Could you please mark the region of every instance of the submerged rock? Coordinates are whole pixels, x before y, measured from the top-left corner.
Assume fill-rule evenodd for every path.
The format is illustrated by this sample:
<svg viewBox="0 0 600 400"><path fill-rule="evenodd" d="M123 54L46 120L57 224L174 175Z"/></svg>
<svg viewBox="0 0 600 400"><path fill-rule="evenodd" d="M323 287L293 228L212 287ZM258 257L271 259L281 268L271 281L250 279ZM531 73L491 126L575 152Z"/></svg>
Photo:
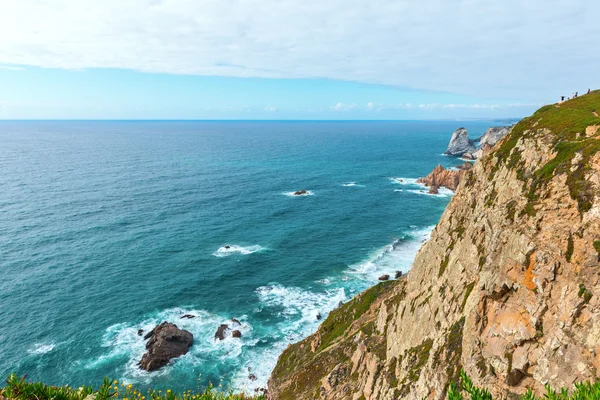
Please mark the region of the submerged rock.
<svg viewBox="0 0 600 400"><path fill-rule="evenodd" d="M467 130L464 128L458 128L452 135L451 139L447 148L444 154L454 156L461 156L465 153L471 153L476 151L473 141L469 139Z"/></svg>
<svg viewBox="0 0 600 400"><path fill-rule="evenodd" d="M242 336L242 335L241 331L238 330L234 330L232 333L232 337L237 338L241 338Z"/></svg>
<svg viewBox="0 0 600 400"><path fill-rule="evenodd" d="M181 316L181 319L192 319L196 317L195 315L188 314L184 314L186 315Z"/></svg>
<svg viewBox="0 0 600 400"><path fill-rule="evenodd" d="M142 336L144 331L143 329L138 329L137 334L139 335L137 336Z"/></svg>
<svg viewBox="0 0 600 400"><path fill-rule="evenodd" d="M296 196L305 195L307 194L307 191L305 190L300 190L302 191L298 191L294 192L295 197Z"/></svg>
<svg viewBox="0 0 600 400"><path fill-rule="evenodd" d="M141 369L148 371L154 371L168 364L171 359L186 354L193 343L193 335L187 331L179 329L176 325L167 322L163 322L151 331L153 334L151 338L146 344L147 351L143 356L138 365Z"/></svg>

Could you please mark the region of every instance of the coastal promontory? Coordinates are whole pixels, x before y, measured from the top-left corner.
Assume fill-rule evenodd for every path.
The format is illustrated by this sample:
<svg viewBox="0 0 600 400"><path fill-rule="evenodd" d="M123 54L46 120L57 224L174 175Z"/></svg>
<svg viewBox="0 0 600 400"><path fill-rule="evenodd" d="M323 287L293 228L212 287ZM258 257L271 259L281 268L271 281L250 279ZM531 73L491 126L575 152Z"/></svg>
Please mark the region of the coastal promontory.
<svg viewBox="0 0 600 400"><path fill-rule="evenodd" d="M477 161L461 180L454 196L431 235L416 256L411 271L397 280L385 281L360 294L329 314L316 333L288 347L280 357L269 381L269 397L274 400L352 399L357 400L394 399L441 399L447 396L450 384L458 381L461 369L479 386L502 398L524 394L528 389L541 396L549 388L571 387L576 382L597 380L600 376L600 194L600 90L563 103L547 105L512 127L490 152ZM462 131L455 134L463 145L470 145Z"/></svg>

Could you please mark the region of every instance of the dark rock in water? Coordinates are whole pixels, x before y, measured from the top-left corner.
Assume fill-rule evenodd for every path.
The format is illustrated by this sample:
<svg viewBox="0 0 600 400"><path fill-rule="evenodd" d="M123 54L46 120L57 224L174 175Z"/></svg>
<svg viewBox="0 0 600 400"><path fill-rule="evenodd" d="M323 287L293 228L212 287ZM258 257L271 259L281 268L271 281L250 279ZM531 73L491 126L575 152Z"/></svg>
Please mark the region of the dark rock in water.
<svg viewBox="0 0 600 400"><path fill-rule="evenodd" d="M321 320L322 319L322 315L318 312L316 316L317 321L318 320Z"/></svg>
<svg viewBox="0 0 600 400"><path fill-rule="evenodd" d="M217 330L214 337L217 339L222 340L224 340L225 336L225 335L229 329L229 326L226 324L221 324Z"/></svg>
<svg viewBox="0 0 600 400"><path fill-rule="evenodd" d="M397 279L403 276L401 275L403 274L402 271L396 271L395 274L395 278Z"/></svg>
<svg viewBox="0 0 600 400"><path fill-rule="evenodd" d="M232 247L228 245L227 245L223 247L226 249L230 249Z"/></svg>
<svg viewBox="0 0 600 400"><path fill-rule="evenodd" d="M236 338L240 338L242 337L242 333L238 330L234 330L232 333L232 337Z"/></svg>
<svg viewBox="0 0 600 400"><path fill-rule="evenodd" d="M338 306L339 307L340 307L344 304L343 301L339 301Z"/></svg>
<svg viewBox="0 0 600 400"><path fill-rule="evenodd" d="M390 276L387 274L385 274L381 276L378 279L381 281L385 281L389 280Z"/></svg>
<svg viewBox="0 0 600 400"><path fill-rule="evenodd" d="M150 338L154 335L156 327L155 327L144 336L144 340L146 340Z"/></svg>
<svg viewBox="0 0 600 400"><path fill-rule="evenodd" d="M438 188L436 185L432 185L429 189L429 194L437 194L439 193Z"/></svg>
<svg viewBox="0 0 600 400"><path fill-rule="evenodd" d="M231 320L234 326L241 326L241 322L237 319L236 318L232 318Z"/></svg>
<svg viewBox="0 0 600 400"><path fill-rule="evenodd" d="M187 314L184 315L180 317L183 319L191 319L196 317L195 315Z"/></svg>
<svg viewBox="0 0 600 400"><path fill-rule="evenodd" d="M137 334L139 335L137 336L142 336L144 331L142 330L144 329L138 329Z"/></svg>
<svg viewBox="0 0 600 400"><path fill-rule="evenodd" d="M248 377L249 380L252 381L256 381L257 379L256 375L255 375L251 373Z"/></svg>
<svg viewBox="0 0 600 400"><path fill-rule="evenodd" d="M521 370L517 369L512 369L507 375L505 379L505 383L510 386L516 386L524 379L525 375Z"/></svg>
<svg viewBox="0 0 600 400"><path fill-rule="evenodd" d="M146 344L147 351L143 356L138 365L141 369L148 371L154 371L168 364L171 359L186 354L193 343L193 335L187 331L179 329L176 325L167 322L163 322L152 330L153 334L151 338Z"/></svg>
<svg viewBox="0 0 600 400"><path fill-rule="evenodd" d="M303 195L307 194L307 191L305 190L300 190L302 191L298 191L294 192L295 197L296 196Z"/></svg>

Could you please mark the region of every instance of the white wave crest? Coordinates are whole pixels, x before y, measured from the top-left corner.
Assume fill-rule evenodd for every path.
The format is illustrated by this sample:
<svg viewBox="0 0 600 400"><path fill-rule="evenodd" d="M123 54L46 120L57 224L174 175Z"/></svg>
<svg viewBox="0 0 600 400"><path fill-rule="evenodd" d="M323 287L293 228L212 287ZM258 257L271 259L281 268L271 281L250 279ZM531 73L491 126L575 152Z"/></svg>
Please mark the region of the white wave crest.
<svg viewBox="0 0 600 400"><path fill-rule="evenodd" d="M37 355L42 355L48 353L53 350L56 346L54 343L45 344L43 343L36 343L32 349L28 350L29 355L30 354Z"/></svg>
<svg viewBox="0 0 600 400"><path fill-rule="evenodd" d="M363 187L366 185L359 184L355 182L349 182L345 183L342 183L342 186L345 187Z"/></svg>
<svg viewBox="0 0 600 400"><path fill-rule="evenodd" d="M356 265L351 266L347 272L349 274L356 275L362 280L373 283L377 281L379 276L385 274L393 276L396 271L400 271L404 273L408 272L414 260L415 255L424 242L428 241L433 227L427 227L427 228L410 232L409 236L395 241L391 244L384 247L376 251L365 261ZM358 290L363 290L360 286Z"/></svg>
<svg viewBox="0 0 600 400"><path fill-rule="evenodd" d="M430 196L444 198L450 197L454 195L454 192L444 187L440 187L437 194L429 193L429 189L409 190L406 191L417 194Z"/></svg>
<svg viewBox="0 0 600 400"><path fill-rule="evenodd" d="M214 256L219 257L226 257L235 254L247 255L250 254L266 250L266 248L259 245L247 246L246 247L237 245L226 245L221 247L213 253Z"/></svg>
<svg viewBox="0 0 600 400"><path fill-rule="evenodd" d="M417 178L394 177L393 177L389 178L392 183L397 184L403 185L420 186L425 186L417 182Z"/></svg>

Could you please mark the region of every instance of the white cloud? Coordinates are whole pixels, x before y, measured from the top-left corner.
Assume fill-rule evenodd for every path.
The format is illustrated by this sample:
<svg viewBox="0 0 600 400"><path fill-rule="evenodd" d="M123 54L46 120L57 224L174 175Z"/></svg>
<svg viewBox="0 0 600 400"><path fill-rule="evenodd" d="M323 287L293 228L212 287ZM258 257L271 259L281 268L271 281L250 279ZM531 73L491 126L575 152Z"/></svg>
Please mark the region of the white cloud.
<svg viewBox="0 0 600 400"><path fill-rule="evenodd" d="M265 111L270 112L276 112L278 111L278 107L272 106L273 105L269 105L265 107Z"/></svg>
<svg viewBox="0 0 600 400"><path fill-rule="evenodd" d="M417 2L410 0L324 0L319 2L263 0L216 1L212 0L56 0L44 2L37 0L3 0L0 16L0 63L60 68L123 68L142 71L184 74L288 78L321 77L462 93L492 98L500 96L523 98L518 94L562 94L599 86L600 52L592 51L594 43L600 42L598 19L600 2L589 0L425 0Z"/></svg>
<svg viewBox="0 0 600 400"><path fill-rule="evenodd" d="M347 104L339 102L338 103L334 105L329 107L331 109L329 110L338 111L350 111L355 109L358 107L357 104L353 103L354 104Z"/></svg>

